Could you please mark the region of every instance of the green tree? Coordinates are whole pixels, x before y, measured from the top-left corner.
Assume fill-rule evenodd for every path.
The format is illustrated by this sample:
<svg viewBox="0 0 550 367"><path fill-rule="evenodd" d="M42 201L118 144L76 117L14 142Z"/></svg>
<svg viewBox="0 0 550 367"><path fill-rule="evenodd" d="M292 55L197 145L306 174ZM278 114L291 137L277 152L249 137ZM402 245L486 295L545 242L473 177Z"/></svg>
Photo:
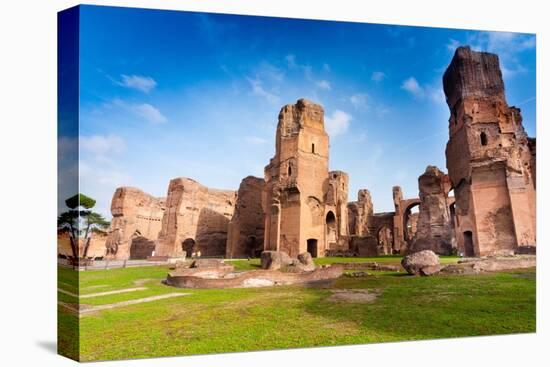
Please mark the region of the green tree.
<svg viewBox="0 0 550 367"><path fill-rule="evenodd" d="M96 203L94 199L80 193L65 200L65 203L69 210L58 215L58 230L63 232L68 233L74 259L86 258L91 241L92 233L104 232L110 224L102 215L92 210ZM82 257L79 256L78 241L80 237L83 241L83 246Z"/></svg>

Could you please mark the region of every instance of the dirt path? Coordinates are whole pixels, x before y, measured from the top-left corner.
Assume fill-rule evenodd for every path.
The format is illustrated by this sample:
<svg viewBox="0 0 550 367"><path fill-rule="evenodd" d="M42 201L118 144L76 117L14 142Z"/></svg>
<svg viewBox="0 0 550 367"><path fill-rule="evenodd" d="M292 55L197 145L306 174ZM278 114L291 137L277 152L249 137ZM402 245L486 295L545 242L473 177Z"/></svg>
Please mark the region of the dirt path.
<svg viewBox="0 0 550 367"><path fill-rule="evenodd" d="M80 295L70 292L60 288L58 288L58 291L64 294L74 297L82 299L83 298L90 298L103 296L124 293L138 291L148 289L145 287L136 287L134 288L130 288L110 291L95 293Z"/></svg>
<svg viewBox="0 0 550 367"><path fill-rule="evenodd" d="M68 309L68 310L78 314L81 316L103 310L111 309L120 307L154 301L176 297L185 296L192 294L190 293L169 293L162 295L154 296L132 300L127 301L123 301L110 304L101 305L93 306L82 304L78 305L76 304L71 304L63 302L58 302L59 305Z"/></svg>

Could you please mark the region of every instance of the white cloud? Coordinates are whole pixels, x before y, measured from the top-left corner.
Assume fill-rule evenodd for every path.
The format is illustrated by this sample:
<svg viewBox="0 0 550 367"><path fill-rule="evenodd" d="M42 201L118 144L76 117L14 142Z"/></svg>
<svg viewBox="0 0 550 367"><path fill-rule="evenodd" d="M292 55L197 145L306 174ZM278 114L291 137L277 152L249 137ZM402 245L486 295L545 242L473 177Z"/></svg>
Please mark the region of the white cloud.
<svg viewBox="0 0 550 367"><path fill-rule="evenodd" d="M331 70L331 68L329 64L327 63L323 63L323 67L322 65L323 71L328 72L332 71Z"/></svg>
<svg viewBox="0 0 550 367"><path fill-rule="evenodd" d="M334 110L330 116L325 116L325 126L328 134L332 137L343 134L348 130L352 117L351 115L343 111L339 110Z"/></svg>
<svg viewBox="0 0 550 367"><path fill-rule="evenodd" d="M350 99L351 104L357 109L362 108L366 108L368 107L367 103L368 99L368 95L364 93L358 93L351 96Z"/></svg>
<svg viewBox="0 0 550 367"><path fill-rule="evenodd" d="M251 79L253 78L247 78L248 82L250 83L251 89L251 93L254 95L264 98L268 102L272 104L279 104L280 99L279 96L265 89L262 82L259 78Z"/></svg>
<svg viewBox="0 0 550 367"><path fill-rule="evenodd" d="M326 90L330 90L331 88L331 83L326 80L321 80L316 83L316 85L320 88Z"/></svg>
<svg viewBox="0 0 550 367"><path fill-rule="evenodd" d="M374 71L371 76L371 80L375 81L376 82L380 82L386 78L386 74L384 72L380 71Z"/></svg>
<svg viewBox="0 0 550 367"><path fill-rule="evenodd" d="M122 80L118 81L117 80L117 84L124 87L139 90L145 93L148 93L157 86L157 82L152 78L147 76L133 75L128 75L122 74L121 76Z"/></svg>
<svg viewBox="0 0 550 367"><path fill-rule="evenodd" d="M400 88L405 90L415 97L420 98L424 97L425 93L424 89L420 86L417 80L413 77L410 77L404 81L401 86L402 87Z"/></svg>
<svg viewBox="0 0 550 367"><path fill-rule="evenodd" d="M267 139L255 136L247 136L246 138L245 136L245 140L248 144L255 145L262 145L268 143Z"/></svg>
<svg viewBox="0 0 550 367"><path fill-rule="evenodd" d="M147 103L132 105L132 110L138 115L144 119L152 123L157 124L166 123L167 119L157 108Z"/></svg>
<svg viewBox="0 0 550 367"><path fill-rule="evenodd" d="M292 54L287 54L289 55L286 55L285 59L289 68L294 68L297 66L296 61L296 56Z"/></svg>
<svg viewBox="0 0 550 367"><path fill-rule="evenodd" d="M100 135L86 136L80 136L80 147L82 151L88 152L92 154L101 156L112 153L119 153L123 151L126 147L125 142L122 138L113 134L105 136Z"/></svg>
<svg viewBox="0 0 550 367"><path fill-rule="evenodd" d="M148 103L135 104L126 102L126 101L119 99L115 99L109 104L126 110L153 124L159 124L167 122L167 118L163 115L159 109Z"/></svg>

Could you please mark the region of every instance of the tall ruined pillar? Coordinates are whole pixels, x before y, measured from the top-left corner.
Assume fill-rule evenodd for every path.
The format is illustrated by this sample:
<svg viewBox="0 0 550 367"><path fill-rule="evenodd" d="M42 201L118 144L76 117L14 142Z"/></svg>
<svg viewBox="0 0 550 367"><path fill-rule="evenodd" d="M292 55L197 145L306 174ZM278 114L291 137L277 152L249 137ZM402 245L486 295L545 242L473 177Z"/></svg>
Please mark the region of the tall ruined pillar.
<svg viewBox="0 0 550 367"><path fill-rule="evenodd" d="M404 230L405 232L403 216L405 215L404 211L407 209L401 207L401 203L403 200L403 194L401 186L394 186L392 189L393 200L394 204L395 212L393 220L393 235L394 247L396 251L403 253L406 249L407 245L404 238Z"/></svg>
<svg viewBox="0 0 550 367"><path fill-rule="evenodd" d="M326 223L335 220L336 216L333 211L325 212L324 200L328 187L328 160L329 138L324 128L324 112L323 107L301 98L297 103L284 106L280 112L276 135L276 153L265 168L265 191L263 208L266 214L265 221L264 250L286 251L290 256L296 256L302 252L309 251L314 256L323 256L326 249Z"/></svg>
<svg viewBox="0 0 550 367"><path fill-rule="evenodd" d="M508 106L505 98L504 85L497 55L483 52L476 52L467 47L459 47L443 77L444 90L450 111L449 128L449 139L446 150L447 169L454 189L458 247L460 252L468 256L479 256L502 253L515 253L519 246L536 246L535 213L535 189L532 174L532 159L519 108Z"/></svg>
<svg viewBox="0 0 550 367"><path fill-rule="evenodd" d="M448 198L449 187L448 182L448 176L434 166L428 166L425 171L418 179L419 187L420 206L416 233L411 247L410 252L415 252L423 250L431 250L440 255L451 255L455 242L454 226L449 207Z"/></svg>

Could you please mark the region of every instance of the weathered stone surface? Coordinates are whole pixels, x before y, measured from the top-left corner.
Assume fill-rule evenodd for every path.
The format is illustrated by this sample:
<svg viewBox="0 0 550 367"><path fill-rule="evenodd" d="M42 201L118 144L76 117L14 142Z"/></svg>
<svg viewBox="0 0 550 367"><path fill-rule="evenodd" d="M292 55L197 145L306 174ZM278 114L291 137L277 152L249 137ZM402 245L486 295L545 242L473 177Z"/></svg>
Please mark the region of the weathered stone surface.
<svg viewBox="0 0 550 367"><path fill-rule="evenodd" d="M501 257L495 257L475 259L466 259L456 264L451 264L444 267L440 272L452 274L476 274L482 272L502 271L520 269L532 268L536 267L536 256L528 255L519 255L521 256Z"/></svg>
<svg viewBox="0 0 550 367"><path fill-rule="evenodd" d="M431 250L440 255L451 255L453 251L453 246L455 242L454 233L454 225L451 216L448 199L448 193L450 190L450 182L447 175L434 166L428 166L425 172L418 178L420 197L421 200L415 237L409 250L411 253L423 250Z"/></svg>
<svg viewBox="0 0 550 367"><path fill-rule="evenodd" d="M264 242L265 218L261 202L265 184L264 179L248 176L241 183L237 195L236 204L234 214L229 224L226 257L231 258L236 258L257 257L262 253Z"/></svg>
<svg viewBox="0 0 550 367"><path fill-rule="evenodd" d="M284 272L277 270L256 270L230 274L220 277L205 277L189 275L181 275L177 273L171 273L167 275L166 284L177 287L186 288L238 288L259 287L280 285L301 284L307 284L331 281L341 276L344 273L342 267L336 266L317 267L314 271L298 272Z"/></svg>
<svg viewBox="0 0 550 367"><path fill-rule="evenodd" d="M139 258L143 259L152 254L154 247L150 245L150 241L155 241L158 237L160 231L165 208L165 200L162 198L156 198L136 188L128 187L120 187L114 193L111 205L111 212L113 216L105 244L107 251L107 257L115 259L129 259L133 253Z"/></svg>
<svg viewBox="0 0 550 367"><path fill-rule="evenodd" d="M189 178L177 178L170 181L166 203L166 210L162 220L162 226L157 245L156 254L162 256L179 257L185 252L188 257L195 256L223 256L226 252L226 247L228 224L233 214L236 197L236 191L210 189Z"/></svg>
<svg viewBox="0 0 550 367"><path fill-rule="evenodd" d="M337 171L328 173L329 138L324 127L324 111L321 106L301 98L296 103L284 106L280 112L276 135L276 147L274 156L265 168L265 186L263 206L266 216L264 242L264 251L283 251L294 257L303 252L309 252L315 257L325 255L325 251L333 248L346 249L347 223L347 191L348 179L345 173Z"/></svg>
<svg viewBox="0 0 550 367"><path fill-rule="evenodd" d="M285 266L292 264L292 260L289 255L285 252L279 251L263 251L261 255L261 268L271 270L278 270Z"/></svg>
<svg viewBox="0 0 550 367"><path fill-rule="evenodd" d="M410 274L415 275L432 275L438 273L441 268L439 262L439 258L433 251L429 250L424 250L406 256L402 259L401 264L406 271Z"/></svg>
<svg viewBox="0 0 550 367"><path fill-rule="evenodd" d="M449 139L446 150L447 168L454 189L457 241L459 251L467 256L481 256L499 254L512 254L521 246L536 246L535 214L536 210L534 171L535 157L529 147L529 141L523 127L521 114L518 108L508 106L504 94L504 86L497 56L492 54L476 52L467 47L459 47L456 52L443 78L444 89L450 111L449 128Z"/></svg>
<svg viewBox="0 0 550 367"><path fill-rule="evenodd" d="M297 256L297 263L294 265L297 267L301 270L304 271L313 271L316 267L314 263L311 254L308 252L304 252L306 253L302 253Z"/></svg>

